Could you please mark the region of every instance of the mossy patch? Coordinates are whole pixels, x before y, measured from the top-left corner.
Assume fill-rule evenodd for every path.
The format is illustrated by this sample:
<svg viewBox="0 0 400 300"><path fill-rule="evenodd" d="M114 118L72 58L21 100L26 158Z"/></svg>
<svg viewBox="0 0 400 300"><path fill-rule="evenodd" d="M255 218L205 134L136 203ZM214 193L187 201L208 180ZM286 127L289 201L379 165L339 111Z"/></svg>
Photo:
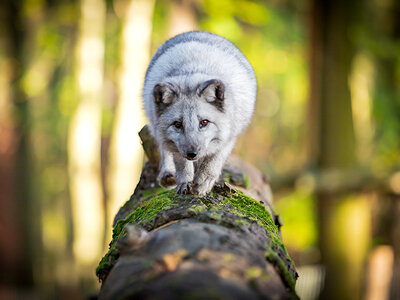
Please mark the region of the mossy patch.
<svg viewBox="0 0 400 300"><path fill-rule="evenodd" d="M266 259L273 264L278 271L283 280L291 291L292 291L293 295L296 295L295 291L295 287L297 276L298 276L296 272L293 274L288 268L287 263L285 263L283 259L278 255L278 253L271 248L265 254Z"/></svg>
<svg viewBox="0 0 400 300"><path fill-rule="evenodd" d="M238 190L236 193L223 197L223 201L236 209L239 215L246 218L240 218L235 222L239 225L251 225L246 219L248 219L255 221L267 231L270 238L270 244L266 253L266 258L276 267L286 283L293 292L297 274L294 269L294 264L289 255L278 233L278 229L275 224L270 214L263 205L254 199L245 195ZM288 269L289 265L293 266L293 270Z"/></svg>
<svg viewBox="0 0 400 300"><path fill-rule="evenodd" d="M137 207L125 218L118 221L113 229L113 240L111 241L109 250L102 259L96 269L96 274L100 280L104 280L113 266L119 255L119 251L116 246L118 239L126 234L124 227L126 223L134 223L140 225L147 224L153 222L159 212L171 208L174 200L177 196L174 191L161 189L160 187L155 189L146 191L146 196L136 205Z"/></svg>
<svg viewBox="0 0 400 300"><path fill-rule="evenodd" d="M149 192L140 202L139 206L134 209L133 212L123 219L118 221L114 227L113 232L113 240L119 237L125 233L124 228L125 224L130 223L134 223L138 225L142 225L150 223L155 220L158 213L167 209L171 208L174 201L178 196L174 191L170 190L157 189L158 191Z"/></svg>
<svg viewBox="0 0 400 300"><path fill-rule="evenodd" d="M278 233L278 229L277 229L271 216L264 206L256 201L256 200L243 194L242 192L238 191L237 192L228 196L224 196L224 201L232 206L239 211L242 215L247 217L255 221L269 232Z"/></svg>
<svg viewBox="0 0 400 300"><path fill-rule="evenodd" d="M143 192L143 197L146 198L153 195L159 194L165 192L172 192L172 190L167 190L163 188L159 187L156 187L156 188L145 190Z"/></svg>
<svg viewBox="0 0 400 300"><path fill-rule="evenodd" d="M107 276L110 269L112 268L119 256L119 251L115 245L111 245L109 251L104 255L96 269L96 274L99 279L99 280L103 281Z"/></svg>
<svg viewBox="0 0 400 300"><path fill-rule="evenodd" d="M223 177L224 181L236 186L238 186L247 189L250 187L250 181L248 176L247 175L240 172L235 172L232 170L224 170L223 175Z"/></svg>
<svg viewBox="0 0 400 300"><path fill-rule="evenodd" d="M207 211L207 207L206 206L202 206L198 205L200 206L194 206L190 208L189 207L189 211L190 211L196 214L199 214L204 212Z"/></svg>
<svg viewBox="0 0 400 300"><path fill-rule="evenodd" d="M250 186L250 180L248 176L244 174L244 176L243 174L245 188L248 189Z"/></svg>
<svg viewBox="0 0 400 300"><path fill-rule="evenodd" d="M278 229L275 224L272 217L265 207L256 200L236 190L231 193L219 193L213 192L206 196L200 197L193 195L178 195L172 190L166 190L159 188L143 191L142 196L137 198L136 202L132 207L132 211L125 218L118 221L114 227L113 232L113 239L110 245L110 249L100 262L95 272L101 280L105 279L119 256L119 251L116 245L118 240L127 234L124 226L128 223L133 223L146 229L150 230L174 220L186 218L193 218L206 223L211 222L223 226L240 230L245 227L249 227L255 223L264 228L268 234L270 243L266 246L266 258L273 263L290 289L294 291L294 286L296 279L296 274L294 267L289 270L291 264L294 266L278 233Z"/></svg>

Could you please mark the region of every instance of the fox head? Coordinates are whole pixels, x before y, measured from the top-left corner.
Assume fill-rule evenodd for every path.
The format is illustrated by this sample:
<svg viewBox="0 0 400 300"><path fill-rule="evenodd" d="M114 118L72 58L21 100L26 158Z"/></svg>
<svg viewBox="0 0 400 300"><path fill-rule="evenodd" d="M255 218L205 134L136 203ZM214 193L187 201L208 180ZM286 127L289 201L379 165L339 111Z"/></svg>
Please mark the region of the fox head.
<svg viewBox="0 0 400 300"><path fill-rule="evenodd" d="M166 82L155 85L153 93L156 109L157 120L163 143L169 150L176 153L178 152L187 159L194 161L213 154L219 149L218 145L226 140L227 129L226 131L227 122L225 116L225 86L222 81L216 79L212 79L198 83L191 88L186 87L184 88L176 83Z"/></svg>

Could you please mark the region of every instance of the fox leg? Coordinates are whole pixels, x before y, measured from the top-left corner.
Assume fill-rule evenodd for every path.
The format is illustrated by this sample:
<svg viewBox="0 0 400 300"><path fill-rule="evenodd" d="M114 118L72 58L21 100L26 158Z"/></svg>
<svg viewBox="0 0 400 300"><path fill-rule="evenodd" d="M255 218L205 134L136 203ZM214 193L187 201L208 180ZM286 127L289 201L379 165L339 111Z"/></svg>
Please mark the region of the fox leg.
<svg viewBox="0 0 400 300"><path fill-rule="evenodd" d="M165 149L160 148L160 152L161 160L160 170L159 174L157 178L159 185L165 188L170 187L176 185L175 174L176 172L175 165L173 157L173 154L169 151Z"/></svg>
<svg viewBox="0 0 400 300"><path fill-rule="evenodd" d="M177 182L176 193L181 194L186 194L191 193L191 188L194 175L194 167L193 162L190 161L185 158L184 158L179 154L178 154L174 156L174 160L176 169L176 180Z"/></svg>
<svg viewBox="0 0 400 300"><path fill-rule="evenodd" d="M213 186L218 179L221 173L221 171L226 160L230 154L232 150L234 145L234 141L231 141L220 151L213 155L205 158L202 163L198 165L195 175L193 185L193 193L200 195L204 195L212 190Z"/></svg>

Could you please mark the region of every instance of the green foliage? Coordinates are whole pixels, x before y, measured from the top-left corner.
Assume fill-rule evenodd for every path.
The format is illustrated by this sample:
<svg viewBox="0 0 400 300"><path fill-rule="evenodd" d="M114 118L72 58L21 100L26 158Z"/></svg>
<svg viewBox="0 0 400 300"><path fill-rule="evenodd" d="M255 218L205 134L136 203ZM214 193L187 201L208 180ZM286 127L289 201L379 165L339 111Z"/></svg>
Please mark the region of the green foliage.
<svg viewBox="0 0 400 300"><path fill-rule="evenodd" d="M399 3L395 1L384 4L383 2L376 2L375 5L369 4L368 9L364 11L363 22L357 26L353 37L355 42L359 47L359 52L367 54L372 64L373 72L370 79L372 83L371 90L368 94L370 99L372 108L371 115L371 122L374 129L372 142L369 146L374 149L370 153L368 162L373 171L378 172L396 169L400 166L400 156L398 155L400 146L400 90L398 84L400 77L400 61L399 24L396 20L398 19ZM372 18L376 22L369 22Z"/></svg>
<svg viewBox="0 0 400 300"><path fill-rule="evenodd" d="M382 77L377 79L377 84L373 100L373 113L378 126L377 127L375 138L378 142L375 149L377 156L377 165L384 166L385 169L391 168L396 165L400 165L399 151L400 147L400 102L398 101L399 93L395 90L393 90L394 82L390 82L393 78L382 78L383 76L388 77L389 75L386 70L382 70L378 69L381 76ZM392 68L391 66L387 66L385 67Z"/></svg>
<svg viewBox="0 0 400 300"><path fill-rule="evenodd" d="M283 239L289 248L298 251L305 251L310 248L316 246L317 240L317 233L316 205L314 196L307 191L297 190L288 195L279 199L275 204L275 208L278 214L280 214L284 223L281 229Z"/></svg>

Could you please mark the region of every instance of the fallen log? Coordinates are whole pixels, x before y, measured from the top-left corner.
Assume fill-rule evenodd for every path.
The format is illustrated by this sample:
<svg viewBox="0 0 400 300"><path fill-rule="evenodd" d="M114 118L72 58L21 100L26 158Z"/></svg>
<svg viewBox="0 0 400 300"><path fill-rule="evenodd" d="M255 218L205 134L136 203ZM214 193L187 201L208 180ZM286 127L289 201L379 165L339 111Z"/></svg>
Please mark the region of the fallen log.
<svg viewBox="0 0 400 300"><path fill-rule="evenodd" d="M297 275L294 265L281 239L279 217L274 214L272 207L272 196L268 184L259 171L236 158L232 157L225 166L220 179L211 193L203 197L192 195L178 195L172 190L165 190L158 186L156 182L158 163L157 147L145 127L140 133L145 151L149 160L145 165L139 182L132 196L119 211L115 218L112 239L109 250L97 267L96 273L102 284L99 299L272 299L298 299L294 289Z"/></svg>

